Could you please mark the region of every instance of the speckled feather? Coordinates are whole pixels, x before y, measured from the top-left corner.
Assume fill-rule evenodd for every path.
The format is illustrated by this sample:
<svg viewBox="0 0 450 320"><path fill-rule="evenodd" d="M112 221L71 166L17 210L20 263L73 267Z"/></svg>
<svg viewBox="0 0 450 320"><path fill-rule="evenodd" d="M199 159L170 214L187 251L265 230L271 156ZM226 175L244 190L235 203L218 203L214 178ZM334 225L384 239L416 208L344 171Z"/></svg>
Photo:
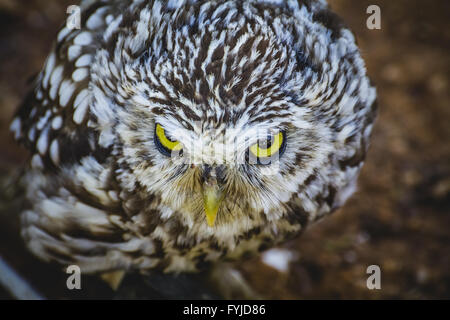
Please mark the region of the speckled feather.
<svg viewBox="0 0 450 320"><path fill-rule="evenodd" d="M353 35L329 9L324 1L186 1L100 0L82 2L82 30L70 30L63 26L30 95L26 98L11 126L16 138L33 153L24 180L27 190L28 207L22 214L22 234L30 250L42 259L66 264L77 263L86 272L101 272L119 269L151 270L156 268L169 272L196 271L211 263L225 259L237 259L245 254L257 252L299 234L307 225L339 207L354 192L356 180L364 160L376 111L376 93L368 78ZM225 167L222 179L226 195L213 228L207 225L203 211L201 184L204 165ZM286 149L282 156L270 166L251 165L244 161L246 147L259 139L258 132L270 130L286 131ZM167 158L156 149L154 139L155 123L159 123L184 145L183 156ZM238 148L226 148L238 140Z"/></svg>

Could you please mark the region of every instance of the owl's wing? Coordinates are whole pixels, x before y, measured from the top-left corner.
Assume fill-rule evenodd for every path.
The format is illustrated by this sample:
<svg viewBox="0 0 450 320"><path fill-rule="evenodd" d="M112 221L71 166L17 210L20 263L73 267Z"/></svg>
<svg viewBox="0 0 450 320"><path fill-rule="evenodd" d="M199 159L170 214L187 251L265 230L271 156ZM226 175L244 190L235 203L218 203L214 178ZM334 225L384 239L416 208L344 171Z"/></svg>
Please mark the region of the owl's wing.
<svg viewBox="0 0 450 320"><path fill-rule="evenodd" d="M128 216L124 215L124 209L137 211L140 207L132 194L123 201L114 179L114 167L110 166L110 152L101 147L95 124L97 120L91 111L93 96L91 84L93 80L92 63L100 50L106 46L105 35L109 29L115 30L121 26L110 22L117 20L132 0L111 0L107 1L83 1L81 8L81 29L71 29L64 26L58 34L56 42L42 70L35 80L33 89L19 109L11 126L17 140L23 143L32 152L31 169L25 171L22 181L26 186L26 200L21 215L21 233L30 251L45 261L57 261L64 265L77 263L85 272L110 271L129 268L134 257L142 257L141 250L151 253L154 247L150 241L135 236L139 231L127 231Z"/></svg>
<svg viewBox="0 0 450 320"><path fill-rule="evenodd" d="M95 132L90 126L90 108L92 96L89 86L90 78L90 66L95 57L98 48L102 45L104 32L109 24L120 11L117 1L100 1L84 0L81 5L81 29L71 28L66 25L62 27L57 36L57 40L41 71L34 82L33 89L19 108L11 125L11 129L16 139L25 145L33 153L32 166L49 167L72 163L87 155L99 151L96 144Z"/></svg>

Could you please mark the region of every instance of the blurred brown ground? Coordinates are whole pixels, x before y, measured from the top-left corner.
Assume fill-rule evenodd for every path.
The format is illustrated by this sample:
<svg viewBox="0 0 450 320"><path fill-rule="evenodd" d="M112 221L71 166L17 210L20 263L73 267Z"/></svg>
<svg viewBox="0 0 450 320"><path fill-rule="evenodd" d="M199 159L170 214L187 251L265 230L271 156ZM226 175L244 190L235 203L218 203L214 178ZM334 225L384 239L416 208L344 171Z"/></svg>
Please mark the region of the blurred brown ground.
<svg viewBox="0 0 450 320"><path fill-rule="evenodd" d="M253 287L267 298L282 299L336 298L363 299L398 298L450 298L450 104L449 94L450 0L435 0L427 2L420 0L329 0L331 7L342 17L355 33L370 75L377 86L380 110L369 154L359 181L359 190L342 209L307 230L301 237L284 246L299 253L299 258L290 264L289 273L281 273L264 264L257 258L241 263L240 268ZM26 80L40 70L59 26L64 22L66 7L77 0L0 0L0 111L0 171L2 184L19 168L28 155L13 142L7 128L13 113L27 90ZM18 236L17 205L5 194L0 195L0 253L35 285L51 297L64 297L60 290L51 287L64 286L64 276L55 274L57 269L49 269L24 253ZM375 3L381 8L382 30L367 30L366 25L366 7ZM379 265L382 271L381 290L367 290L366 285L366 267L373 264ZM81 297L109 297L110 293L93 280L100 288L85 291ZM45 276L53 277L51 285L45 282ZM8 297L0 288L0 297Z"/></svg>

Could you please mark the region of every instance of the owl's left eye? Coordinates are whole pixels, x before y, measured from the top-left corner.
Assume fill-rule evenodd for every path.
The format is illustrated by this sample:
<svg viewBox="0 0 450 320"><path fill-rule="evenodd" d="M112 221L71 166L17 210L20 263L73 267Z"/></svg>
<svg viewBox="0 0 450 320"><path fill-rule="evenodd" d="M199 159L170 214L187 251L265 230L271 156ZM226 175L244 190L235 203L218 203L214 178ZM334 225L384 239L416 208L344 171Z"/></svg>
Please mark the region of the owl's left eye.
<svg viewBox="0 0 450 320"><path fill-rule="evenodd" d="M286 145L286 136L284 131L280 131L279 133L273 134L268 135L266 139L261 139L256 143L251 146L248 151L248 160L250 163L261 164L269 164L274 161L277 156L281 156L285 149Z"/></svg>
<svg viewBox="0 0 450 320"><path fill-rule="evenodd" d="M166 135L165 129L159 124L157 122L155 129L155 144L160 152L165 155L169 157L175 153L179 155L182 151L182 145L179 141L175 141L170 138Z"/></svg>

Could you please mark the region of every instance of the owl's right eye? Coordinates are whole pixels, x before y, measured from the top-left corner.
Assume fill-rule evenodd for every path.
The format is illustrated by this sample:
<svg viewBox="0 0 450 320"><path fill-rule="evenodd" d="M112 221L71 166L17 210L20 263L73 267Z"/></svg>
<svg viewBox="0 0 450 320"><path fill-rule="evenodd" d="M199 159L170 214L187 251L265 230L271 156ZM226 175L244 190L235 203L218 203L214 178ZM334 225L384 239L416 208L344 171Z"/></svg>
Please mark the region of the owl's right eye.
<svg viewBox="0 0 450 320"><path fill-rule="evenodd" d="M272 163L276 158L281 156L284 153L286 145L286 135L284 131L281 131L275 134L270 134L267 139L263 139L254 144L250 146L247 152L247 162L254 164L262 164L267 165Z"/></svg>
<svg viewBox="0 0 450 320"><path fill-rule="evenodd" d="M157 123L155 127L155 144L159 151L163 154L169 157L173 155L174 154L181 154L182 150L182 144L178 141L174 141L166 135L165 129L159 124Z"/></svg>

